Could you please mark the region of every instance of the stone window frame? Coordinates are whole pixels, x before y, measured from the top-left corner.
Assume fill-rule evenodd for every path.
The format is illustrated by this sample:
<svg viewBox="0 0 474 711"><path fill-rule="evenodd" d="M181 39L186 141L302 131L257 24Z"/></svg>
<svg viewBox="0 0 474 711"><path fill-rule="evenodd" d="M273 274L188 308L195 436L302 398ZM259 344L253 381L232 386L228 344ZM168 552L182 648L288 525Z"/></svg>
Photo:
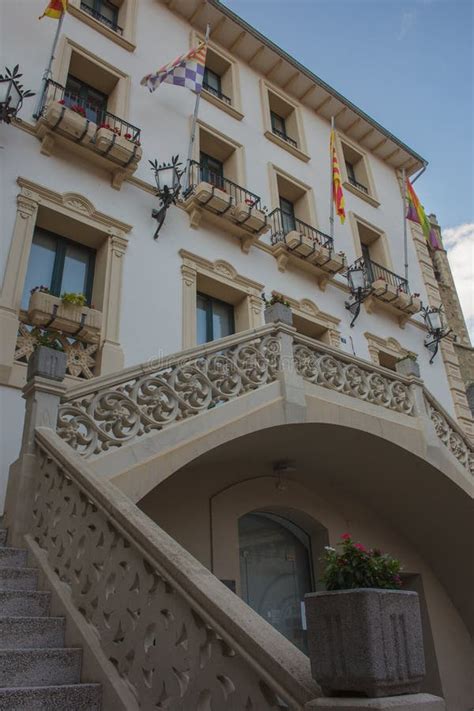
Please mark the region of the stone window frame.
<svg viewBox="0 0 474 711"><path fill-rule="evenodd" d="M20 322L21 302L34 232L40 209L54 220L66 219L72 221L79 234L83 232L93 236L97 253L93 292L93 301L101 305L102 323L95 376L117 371L123 367L124 357L119 339L120 309L123 269L123 258L128 245L128 235L133 227L97 210L90 200L84 196L73 192L59 193L20 176L17 180L20 190L17 196L17 212L9 251L6 263L0 299L0 328L2 332L2 343L0 349L0 383L20 388L25 382L26 365L14 360L15 350Z"/></svg>
<svg viewBox="0 0 474 711"><path fill-rule="evenodd" d="M93 17L81 8L81 0L69 0L68 7L68 12L72 15L103 35L128 51L133 52L136 48L136 21L138 9L138 0L122 0L121 4L116 3L119 9L118 20L118 24L123 30L123 36L117 33Z"/></svg>
<svg viewBox="0 0 474 711"><path fill-rule="evenodd" d="M380 360L380 352L384 353L389 356L399 360L413 354L413 352L403 347L395 338L391 337L383 338L369 332L365 332L364 335L367 341L370 358L376 365L381 365Z"/></svg>
<svg viewBox="0 0 474 711"><path fill-rule="evenodd" d="M228 81L223 83L224 93L228 94L232 102L231 105L207 91L203 89L201 96L207 101L225 112L240 122L245 117L242 109L240 76L239 63L231 54L210 39L208 43L208 49L220 59L224 63L229 66L226 73L228 76ZM193 29L190 34L190 48L196 47L200 42L204 40L204 36Z"/></svg>
<svg viewBox="0 0 474 711"><path fill-rule="evenodd" d="M264 285L241 275L229 262L220 259L212 261L182 249L178 252L182 260L181 268L182 284L182 349L191 348L197 346L197 331L196 302L197 292L201 291L221 300L239 307L235 312L235 331L239 332L260 326L263 322L263 303L261 297Z"/></svg>
<svg viewBox="0 0 474 711"><path fill-rule="evenodd" d="M374 260L382 266L393 272L395 272L393 265L389 243L387 235L385 231L353 211L349 209L348 214L349 224L351 228L355 249L356 259L363 257L358 227L358 223L362 224L372 231L379 235L376 241L380 241L380 247L383 257L381 261Z"/></svg>
<svg viewBox="0 0 474 711"><path fill-rule="evenodd" d="M269 161L268 167L270 190L270 202L272 206L271 210L280 207L279 191L278 186L278 177L291 184L305 194L305 202L304 215L296 214L295 217L307 223L312 227L319 230L319 225L313 188L278 166Z"/></svg>
<svg viewBox="0 0 474 711"><path fill-rule="evenodd" d="M379 207L381 204L377 194L374 178L372 173L369 152L362 148L356 143L347 137L341 132L335 131L336 141L336 148L343 186L343 189L348 191L367 202L374 207ZM349 182L344 155L343 145L345 145L357 153L363 162L368 182L367 186L369 193L367 194Z"/></svg>
<svg viewBox="0 0 474 711"><path fill-rule="evenodd" d="M245 149L244 145L233 138L223 133L204 121L198 118L197 123L196 139L193 145L193 160L200 163L201 141L201 131L206 133L218 142L229 146L235 155L235 172L234 177L224 176L246 189Z"/></svg>
<svg viewBox="0 0 474 711"><path fill-rule="evenodd" d="M293 314L299 318L305 320L309 326L313 326L324 329L325 333L320 340L328 345L336 348L340 348L341 338L341 334L339 329L340 319L320 310L316 304L310 299L304 298L299 301L281 292L276 291L276 293L289 303Z"/></svg>
<svg viewBox="0 0 474 711"><path fill-rule="evenodd" d="M264 133L265 137L272 142L304 162L309 162L310 158L308 151L304 128L301 106L288 95L280 89L267 80L262 78L260 81L260 89L263 115ZM296 135L292 136L297 142L297 147L292 145L274 133L272 129L269 93L271 93L290 108L295 118Z"/></svg>

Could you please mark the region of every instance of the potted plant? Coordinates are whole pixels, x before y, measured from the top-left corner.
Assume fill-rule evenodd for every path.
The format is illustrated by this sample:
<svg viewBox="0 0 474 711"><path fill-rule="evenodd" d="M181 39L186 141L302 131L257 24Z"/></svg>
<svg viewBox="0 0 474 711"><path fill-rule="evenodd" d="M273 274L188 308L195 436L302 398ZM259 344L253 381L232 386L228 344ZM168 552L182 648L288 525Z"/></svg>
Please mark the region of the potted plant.
<svg viewBox="0 0 474 711"><path fill-rule="evenodd" d="M66 135L70 138L80 141L82 143L89 143L93 138L96 128L96 124L87 120L85 109L77 103L70 107L66 106L65 101L61 100L59 101L53 101L48 104L43 115L43 120L49 127Z"/></svg>
<svg viewBox="0 0 474 711"><path fill-rule="evenodd" d="M416 592L401 590L400 562L376 549L368 550L346 533L339 544L340 551L327 546L324 560L325 568L322 579L327 591L308 594L305 598L309 653L313 676L327 695L364 694L370 697L390 696L418 692L425 673L425 667L419 601Z"/></svg>
<svg viewBox="0 0 474 711"><path fill-rule="evenodd" d="M336 273L342 270L346 264L346 257L343 251L336 252L328 247L321 246L315 261L320 268L331 273Z"/></svg>
<svg viewBox="0 0 474 711"><path fill-rule="evenodd" d="M285 235L285 242L290 250L299 256L304 257L310 257L310 261L317 261L321 250L321 245L317 240L297 230L293 230Z"/></svg>
<svg viewBox="0 0 474 711"><path fill-rule="evenodd" d="M63 293L61 297L52 295L47 287L39 286L31 290L28 308L28 322L36 326L42 327L47 326L75 336L87 342L95 342L99 341L102 322L102 312L86 305L86 299L83 294L71 293Z"/></svg>
<svg viewBox="0 0 474 711"><path fill-rule="evenodd" d="M59 333L39 328L33 331L36 338L36 343L33 352L28 361L27 370L27 381L36 376L43 377L59 381L63 380L66 372L67 362L67 355L64 351L62 344L58 337Z"/></svg>
<svg viewBox="0 0 474 711"><path fill-rule="evenodd" d="M281 322L291 326L293 325L293 318L289 302L276 292L272 292L271 298L267 299L264 293L261 295L265 305L264 316L266 324L274 322Z"/></svg>
<svg viewBox="0 0 474 711"><path fill-rule="evenodd" d="M120 129L107 123L102 123L97 130L94 145L98 153L104 154L111 158L120 162L125 163L132 161L134 165L138 163L142 156L142 150L138 139L134 140L132 134L126 131L122 134Z"/></svg>
<svg viewBox="0 0 474 711"><path fill-rule="evenodd" d="M262 232L267 226L267 217L265 209L261 209L258 205L258 200L248 196L245 200L239 201L230 212L232 217L237 223L254 232Z"/></svg>
<svg viewBox="0 0 474 711"><path fill-rule="evenodd" d="M414 376L418 378L420 377L420 370L419 365L417 361L417 353L409 352L395 363L396 371L401 374L407 376Z"/></svg>

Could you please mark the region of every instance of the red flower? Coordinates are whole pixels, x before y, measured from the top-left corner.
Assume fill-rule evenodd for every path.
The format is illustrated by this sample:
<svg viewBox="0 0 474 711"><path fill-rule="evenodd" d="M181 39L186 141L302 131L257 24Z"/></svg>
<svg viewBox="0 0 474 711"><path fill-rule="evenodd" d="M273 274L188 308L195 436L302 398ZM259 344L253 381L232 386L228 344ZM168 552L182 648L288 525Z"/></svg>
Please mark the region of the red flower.
<svg viewBox="0 0 474 711"><path fill-rule="evenodd" d="M61 100L60 100L57 102L61 105L64 105L65 104L65 100L63 99Z"/></svg>
<svg viewBox="0 0 474 711"><path fill-rule="evenodd" d="M362 552L366 553L367 551L365 547L361 544L359 543L355 543L354 545L354 549L355 548L361 552Z"/></svg>
<svg viewBox="0 0 474 711"><path fill-rule="evenodd" d="M345 533L341 535L341 539L346 541L351 539L351 535L349 533Z"/></svg>

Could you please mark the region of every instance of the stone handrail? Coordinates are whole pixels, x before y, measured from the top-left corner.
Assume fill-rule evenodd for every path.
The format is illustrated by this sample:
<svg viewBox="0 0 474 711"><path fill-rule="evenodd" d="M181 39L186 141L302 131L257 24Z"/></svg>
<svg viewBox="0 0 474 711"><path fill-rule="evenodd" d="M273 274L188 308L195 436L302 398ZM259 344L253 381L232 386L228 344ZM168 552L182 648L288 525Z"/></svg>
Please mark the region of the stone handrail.
<svg viewBox="0 0 474 711"><path fill-rule="evenodd" d="M296 372L306 380L326 388L411 416L415 415L415 404L410 389L410 379L358 358L349 355L304 336L295 334L293 350Z"/></svg>
<svg viewBox="0 0 474 711"><path fill-rule="evenodd" d="M457 423L453 419L444 409L438 401L424 387L424 394L426 410L434 426L437 436L449 450L470 473L474 476L474 449L471 443Z"/></svg>
<svg viewBox="0 0 474 711"><path fill-rule="evenodd" d="M280 346L275 330L271 325L235 335L136 367L126 369L117 374L103 377L70 390L59 408L57 432L76 452L86 457L107 451L111 447L118 447L153 430L159 430L166 426L219 405L275 380L278 373Z"/></svg>
<svg viewBox="0 0 474 711"><path fill-rule="evenodd" d="M268 624L135 506L113 485L96 478L63 441L49 428L37 428L35 435L38 465L29 534L47 554L49 565L69 590L73 604L97 634L102 652L135 695L141 708L210 709L231 708L240 711L265 711L284 707L292 711L302 710L306 703L320 695L320 689L312 679L308 658Z"/></svg>

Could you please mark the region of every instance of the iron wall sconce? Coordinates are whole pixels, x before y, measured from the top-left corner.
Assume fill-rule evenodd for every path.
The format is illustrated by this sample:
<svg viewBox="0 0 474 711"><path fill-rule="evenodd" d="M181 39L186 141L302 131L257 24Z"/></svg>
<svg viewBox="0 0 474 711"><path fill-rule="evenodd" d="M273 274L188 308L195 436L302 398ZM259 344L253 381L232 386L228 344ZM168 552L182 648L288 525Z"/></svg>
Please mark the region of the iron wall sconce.
<svg viewBox="0 0 474 711"><path fill-rule="evenodd" d="M153 209L152 213L152 217L157 220L157 227L154 234L154 239L157 240L161 227L163 226L167 211L172 204L176 204L181 188L181 178L184 172L179 161L179 156L177 155L172 157L171 163L164 163L159 165L156 159L149 162L154 173L157 187L157 195L160 199L161 203L159 209Z"/></svg>
<svg viewBox="0 0 474 711"><path fill-rule="evenodd" d="M424 342L425 346L432 354L429 362L431 365L439 349L439 344L441 340L449 335L453 330L445 325L442 313L442 306L438 307L425 307L422 309L422 313L428 332Z"/></svg>
<svg viewBox="0 0 474 711"><path fill-rule="evenodd" d="M11 123L11 120L16 117L22 105L24 98L34 96L34 92L29 90L25 90L18 80L23 76L19 71L18 63L12 70L5 68L5 74L0 76L0 122Z"/></svg>
<svg viewBox="0 0 474 711"><path fill-rule="evenodd" d="M351 296L351 300L345 302L345 306L353 316L350 326L352 328L360 312L361 305L371 293L371 288L367 280L366 268L362 260L357 260L347 271L345 275L348 280Z"/></svg>

